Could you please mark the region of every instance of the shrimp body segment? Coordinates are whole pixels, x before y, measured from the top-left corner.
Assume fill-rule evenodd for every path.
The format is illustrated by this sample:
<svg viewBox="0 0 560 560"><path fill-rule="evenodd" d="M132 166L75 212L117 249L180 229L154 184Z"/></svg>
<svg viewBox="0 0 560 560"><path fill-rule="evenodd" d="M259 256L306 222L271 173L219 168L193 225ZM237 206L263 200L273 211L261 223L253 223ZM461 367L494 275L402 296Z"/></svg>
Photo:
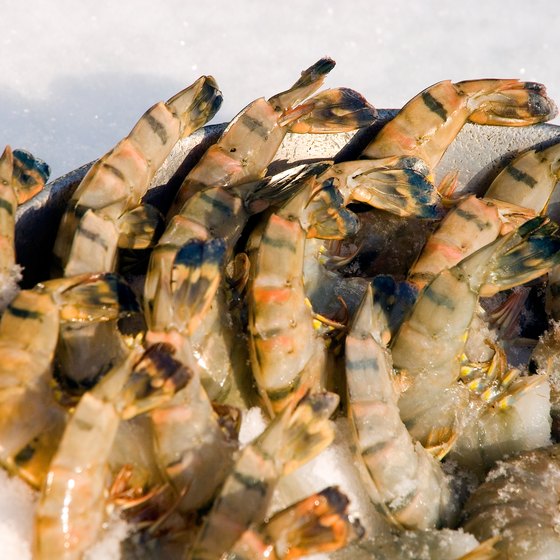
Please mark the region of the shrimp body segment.
<svg viewBox="0 0 560 560"><path fill-rule="evenodd" d="M417 261L410 270L409 279L421 289L438 273L445 268L450 268L480 248L544 211L560 177L560 142L545 148L528 150L509 163L494 180L481 200L472 195L462 201L447 215L427 242Z"/></svg>
<svg viewBox="0 0 560 560"><path fill-rule="evenodd" d="M438 462L418 443L414 443L400 417L397 394L394 386L391 359L383 341L387 328L384 324L383 313L377 304L374 306L372 291L370 285L355 318L354 323L346 340L346 364L350 419L355 429L357 449L367 471L365 486L369 489L372 500L387 517L398 526L410 529L425 529L450 523L453 512L452 496L447 479Z"/></svg>
<svg viewBox="0 0 560 560"><path fill-rule="evenodd" d="M368 159L381 159L394 156L418 158L426 163L430 170L434 169L448 147L467 121L485 125L524 126L550 120L556 115L557 109L554 103L547 97L545 88L541 84L503 79L490 79L458 82L443 81L431 86L413 98L401 109L396 117L384 126L380 132L361 154Z"/></svg>
<svg viewBox="0 0 560 560"><path fill-rule="evenodd" d="M325 352L324 342L315 334L312 312L306 298L303 281L304 252L306 233L299 220L310 195L309 184L277 212L271 215L261 237L249 289L249 301L250 347L252 368L257 385L270 413L275 414L284 408L292 396L302 390L324 386Z"/></svg>
<svg viewBox="0 0 560 560"><path fill-rule="evenodd" d="M66 276L86 272L102 272L113 270L119 236L119 219L138 206L156 172L178 140L190 134L213 117L221 103L221 96L213 77L202 77L191 86L176 95L166 103L158 103L145 113L127 137L94 164L75 191L62 221L54 248L56 264Z"/></svg>

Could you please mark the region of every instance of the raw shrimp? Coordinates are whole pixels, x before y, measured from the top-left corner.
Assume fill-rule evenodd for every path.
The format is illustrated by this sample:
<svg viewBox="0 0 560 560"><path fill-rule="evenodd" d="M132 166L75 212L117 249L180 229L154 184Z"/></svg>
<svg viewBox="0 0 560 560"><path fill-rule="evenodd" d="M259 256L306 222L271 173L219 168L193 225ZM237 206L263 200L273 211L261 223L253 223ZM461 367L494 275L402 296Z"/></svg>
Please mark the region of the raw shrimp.
<svg viewBox="0 0 560 560"><path fill-rule="evenodd" d="M304 249L306 234L300 222L303 210L310 199L312 183L308 184L282 208L270 216L261 237L248 289L249 335L251 365L256 382L269 414L274 415L285 407L293 396L309 388L316 389L326 386L326 349L323 340L318 336L314 327L312 310L306 300L303 282Z"/></svg>
<svg viewBox="0 0 560 560"><path fill-rule="evenodd" d="M346 340L346 375L348 390L348 409L350 420L355 430L357 451L365 467L360 470L371 498L383 514L398 526L410 529L423 529L451 524L457 513L448 479L437 460L419 443L415 444L401 420L397 403L398 395L395 389L390 355L386 347L388 328L379 304L374 304L372 290L369 286Z"/></svg>
<svg viewBox="0 0 560 560"><path fill-rule="evenodd" d="M178 392L170 402L151 413L157 459L161 469L178 492L185 491L178 506L180 511L191 511L207 504L227 474L233 461L233 455L237 448L237 439L227 430L222 429L207 394L202 385L195 353L192 346L191 336L199 326L211 302L220 279L223 260L226 247L222 239L211 239L207 241L192 239L180 249L175 258L172 271L172 290L168 305L172 311L170 324L151 325L146 338L148 345L161 342L169 344L176 350L176 357L192 371L192 377L184 389Z"/></svg>
<svg viewBox="0 0 560 560"><path fill-rule="evenodd" d="M16 473L34 486L40 483L64 426L66 413L56 402L51 388L53 359L59 332L60 309L65 297L72 298L66 292L76 285L91 280L89 275L74 278L55 280L40 284L33 289L21 291L4 312L0 325L0 344L1 364L0 389L0 461L5 468Z"/></svg>
<svg viewBox="0 0 560 560"><path fill-rule="evenodd" d="M560 547L560 536L558 532L558 509L560 486L560 446L556 445L519 454L506 460L499 462L489 474L485 482L472 494L464 508L464 529L472 533L479 539L499 537L495 547L499 552L498 559L509 560L557 560Z"/></svg>
<svg viewBox="0 0 560 560"><path fill-rule="evenodd" d="M405 105L393 120L388 122L362 153L363 160L335 164L322 178L334 178L347 203L354 201L363 202L402 216L414 215L423 218L435 218L441 213L440 196L432 182L434 168L467 120L480 124L493 125L523 126L552 119L557 113L556 105L547 97L544 86L531 82L520 82L516 80L472 80L454 84L449 81L440 82L424 90ZM446 183L453 181L447 177Z"/></svg>
<svg viewBox="0 0 560 560"><path fill-rule="evenodd" d="M332 392L305 396L298 404L293 402L274 418L262 434L242 450L204 522L193 548L188 556L189 560L219 560L223 554L228 552L246 530L252 525L263 521L274 487L281 476L294 470L317 455L333 441L334 433L328 419L338 404L338 397Z"/></svg>
<svg viewBox="0 0 560 560"><path fill-rule="evenodd" d="M294 560L303 556L317 553L332 552L345 546L350 542L362 536L364 531L358 521L351 522L348 518L346 511L349 502L346 496L335 487L329 487L324 490L308 497L279 512L266 521L244 532L224 560Z"/></svg>
<svg viewBox="0 0 560 560"><path fill-rule="evenodd" d="M22 269L16 262L14 238L16 209L18 205L36 194L44 187L49 174L48 166L28 153L17 150L13 153L8 145L0 157L0 313L4 310L11 300L16 296L18 289L18 283L22 278Z"/></svg>
<svg viewBox="0 0 560 560"><path fill-rule="evenodd" d="M34 553L37 559L58 558L68 560L81 558L84 551L98 539L106 516L108 467L108 460L121 418L128 418L157 406L169 398L188 381L190 375L183 366L169 358L159 359L156 354L166 352L165 348L152 346L140 360L144 349L135 345L121 363L113 368L91 391L84 394L68 422L61 441L49 467L49 471L42 489L36 515Z"/></svg>
<svg viewBox="0 0 560 560"><path fill-rule="evenodd" d="M54 247L55 267L67 276L79 273L112 271L115 264L121 226L126 230L135 227L128 222L131 211L139 213L138 207L154 175L178 140L188 135L211 119L221 105L222 97L213 78L205 76L164 103L160 102L146 112L127 137L94 164L77 188L63 217ZM148 209L144 218L149 219L154 212ZM138 222L133 213L132 220Z"/></svg>
<svg viewBox="0 0 560 560"><path fill-rule="evenodd" d="M523 153L506 166L491 184L483 198L479 199L473 195L468 197L451 210L427 242L418 259L409 272L409 280L419 288L424 287L437 273L446 268L450 268L480 248L490 243L500 235L505 233L544 211L560 177L560 142L546 148L533 149Z"/></svg>
<svg viewBox="0 0 560 560"><path fill-rule="evenodd" d="M544 273L560 259L558 230L544 218L535 218L516 230L481 249L452 268L441 272L421 293L408 319L403 324L392 342L392 353L395 366L410 384L399 400L401 415L414 437L425 442L431 430L453 426L457 411L467 412L470 397L468 387L457 381L468 328L476 311L480 296L493 294L500 290L518 285Z"/></svg>
<svg viewBox="0 0 560 560"><path fill-rule="evenodd" d="M376 160L395 156L417 158L426 163L432 172L450 144L467 121L481 125L524 126L550 120L557 114L557 109L553 101L547 97L545 86L532 82L523 82L513 79L483 79L453 83L448 80L437 83L429 87L410 100L361 153L366 158Z"/></svg>
<svg viewBox="0 0 560 560"><path fill-rule="evenodd" d="M178 213L188 198L198 191L215 186L228 187L254 181L263 178L266 170L288 132L319 133L353 130L371 124L376 117L376 111L356 92L344 88L325 91L307 99L321 86L327 74L334 68L335 62L328 58L323 58L304 71L298 81L287 91L277 94L267 100L260 98L251 103L232 120L216 144L212 145L188 175L181 186L169 213L170 217Z"/></svg>

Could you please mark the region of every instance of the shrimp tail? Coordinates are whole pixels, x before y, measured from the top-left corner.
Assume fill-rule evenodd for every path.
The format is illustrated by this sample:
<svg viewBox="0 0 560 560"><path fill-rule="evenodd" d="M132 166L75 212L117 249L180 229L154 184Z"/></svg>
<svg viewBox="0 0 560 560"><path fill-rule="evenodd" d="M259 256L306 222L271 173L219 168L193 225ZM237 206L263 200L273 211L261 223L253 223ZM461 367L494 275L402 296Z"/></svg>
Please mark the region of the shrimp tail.
<svg viewBox="0 0 560 560"><path fill-rule="evenodd" d="M469 96L476 109L469 115L469 122L486 125L523 126L547 121L555 117L558 111L556 105L547 95L546 88L541 84L533 82L521 82L517 80L481 80L465 81L454 84L460 94Z"/></svg>
<svg viewBox="0 0 560 560"><path fill-rule="evenodd" d="M309 222L307 229L307 237L334 240L341 240L356 235L360 228L360 221L356 215L345 207L343 198L340 192L334 185L334 179L331 178L324 182L321 188L312 198L307 207L307 219Z"/></svg>
<svg viewBox="0 0 560 560"><path fill-rule="evenodd" d="M283 111L292 107L301 102L320 88L326 76L335 66L335 61L325 56L307 69L302 72L301 76L291 88L272 97L268 101L277 111Z"/></svg>
<svg viewBox="0 0 560 560"><path fill-rule="evenodd" d="M338 88L327 90L319 93L310 98L304 103L291 110L285 112L279 123L288 127L291 133L330 133L351 131L371 125L377 118L377 111L360 93L348 88Z"/></svg>
<svg viewBox="0 0 560 560"><path fill-rule="evenodd" d="M83 321L92 322L107 321L127 316L138 315L142 312L137 299L129 285L118 275L113 272L99 275L92 275L75 286L71 286L58 296L60 307L60 321L65 322L74 322Z"/></svg>
<svg viewBox="0 0 560 560"><path fill-rule="evenodd" d="M514 232L479 250L459 264L458 268L470 275L470 282L480 285L480 295L484 297L523 284L544 274L560 261L560 239L559 226L551 221L546 217L537 217L522 225ZM482 274L475 272L479 265L481 259L486 259L486 269Z"/></svg>
<svg viewBox="0 0 560 560"><path fill-rule="evenodd" d="M146 249L153 247L157 238L163 229L164 222L164 218L160 211L150 204L143 204L120 216L118 223L119 234L118 243L119 249L131 249L135 250Z"/></svg>
<svg viewBox="0 0 560 560"><path fill-rule="evenodd" d="M323 490L308 497L277 513L267 522L262 525L260 530L270 542L281 543L281 547L290 551L290 557L298 557L312 554L330 552L337 550L354 540L362 537L366 532L358 520L352 521L348 519L347 510L350 500L336 487L328 487Z"/></svg>
<svg viewBox="0 0 560 560"><path fill-rule="evenodd" d="M305 395L297 404L289 420L282 439L282 446L277 451L284 466L283 470L284 474L289 474L312 459L327 447L334 440L334 433L332 425L328 420L338 405L339 401L338 395L334 393L324 392ZM286 410L290 409L289 405Z"/></svg>
<svg viewBox="0 0 560 560"><path fill-rule="evenodd" d="M170 110L178 115L181 122L181 136L183 137L202 126L216 114L222 104L223 98L222 94L215 80L212 76L202 76L189 87L181 91L167 101L166 105Z"/></svg>
<svg viewBox="0 0 560 560"><path fill-rule="evenodd" d="M18 204L22 204L40 192L44 187L50 175L50 166L42 160L34 156L30 153L24 150L17 149L13 151L14 164L13 177L13 183L17 198Z"/></svg>
<svg viewBox="0 0 560 560"><path fill-rule="evenodd" d="M121 408L121 417L126 420L138 415L152 410L168 402L175 394L189 383L193 374L187 367L173 357L174 349L169 345L162 343L156 343L149 347L134 367L129 379L124 387L120 398Z"/></svg>
<svg viewBox="0 0 560 560"><path fill-rule="evenodd" d="M176 316L185 326L187 331L191 334L195 330L211 303L221 278L222 268L226 250L226 244L222 239L218 238L207 241L192 240L187 243L177 252L172 269L172 283L175 287L172 294Z"/></svg>
<svg viewBox="0 0 560 560"><path fill-rule="evenodd" d="M407 281L398 281L389 275L378 275L372 281L374 300L377 309L383 310L385 317L382 323L380 318L377 322L377 329L385 327L386 334L383 335L385 346L396 332L414 305L418 295L418 290L414 285Z"/></svg>
<svg viewBox="0 0 560 560"><path fill-rule="evenodd" d="M385 165L375 161L360 160L334 165L333 176L347 202L362 202L376 208L382 209L399 216L412 216L424 219L434 219L441 218L443 213L441 197L436 187L424 172L414 167L414 161L406 162L399 162L398 165L409 163L412 167L400 168Z"/></svg>

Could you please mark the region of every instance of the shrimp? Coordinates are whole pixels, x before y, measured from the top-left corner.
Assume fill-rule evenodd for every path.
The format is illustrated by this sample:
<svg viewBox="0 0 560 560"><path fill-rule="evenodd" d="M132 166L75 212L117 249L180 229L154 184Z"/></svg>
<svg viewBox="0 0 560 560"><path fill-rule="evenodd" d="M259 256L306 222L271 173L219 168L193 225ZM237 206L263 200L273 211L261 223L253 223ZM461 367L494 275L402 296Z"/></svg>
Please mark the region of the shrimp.
<svg viewBox="0 0 560 560"><path fill-rule="evenodd" d="M172 360L157 358L158 352L167 352L163 347L152 347L143 356L144 350L139 346L134 346L124 360L112 369L91 391L84 394L68 422L62 438L50 465L37 507L35 525L34 554L36 558L46 558L77 559L82 557L82 553L98 539L106 513L108 461L121 418L127 418L160 405L184 385L189 378L189 374L183 366Z"/></svg>
<svg viewBox="0 0 560 560"><path fill-rule="evenodd" d="M66 276L87 272L108 272L114 269L122 222L129 229L128 212L137 209L154 175L178 140L190 134L211 119L221 105L222 97L213 78L206 75L164 103L160 102L146 112L127 137L94 164L75 191L62 220L54 248L54 267Z"/></svg>
<svg viewBox="0 0 560 560"><path fill-rule="evenodd" d="M170 345L176 350L176 358L188 367L192 374L192 378L185 388L166 404L150 414L158 464L173 486L180 492L186 489L178 505L179 512L188 512L204 506L209 502L229 471L237 445L237 438L222 428L203 387L191 339L206 313L221 278L223 261L226 248L224 241L219 238L206 241L193 239L184 245L176 255L172 271L172 289L168 303L172 319L169 324L150 324L146 339L148 345L162 342Z"/></svg>
<svg viewBox="0 0 560 560"><path fill-rule="evenodd" d="M465 506L463 527L479 539L494 537L501 538L494 546L499 552L498 559L533 560L552 560L557 558L560 547L560 536L557 529L558 508L560 485L560 446L555 445L522 453L500 462L496 466L489 474L486 480L470 497Z"/></svg>
<svg viewBox="0 0 560 560"><path fill-rule="evenodd" d="M333 441L334 431L328 420L338 403L338 397L330 392L306 396L298 403L293 402L274 418L262 434L242 450L202 526L196 541L188 556L189 560L219 560L238 540L250 526L263 520L275 486L281 476L293 471L317 455Z"/></svg>
<svg viewBox="0 0 560 560"><path fill-rule="evenodd" d="M356 447L365 468L360 471L372 500L389 519L399 527L410 529L424 529L451 524L457 515L456 506L453 502L449 481L437 460L418 443L414 444L400 417L398 405L398 395L394 387L391 359L385 344L388 338L388 328L379 305L374 303L372 290L369 286L346 339L346 365L348 393L348 412L356 437Z"/></svg>
<svg viewBox="0 0 560 560"><path fill-rule="evenodd" d="M251 363L255 380L269 414L273 415L281 411L293 396L309 388L317 389L325 386L326 350L324 343L317 335L314 327L312 310L306 300L303 278L304 250L306 235L300 221L303 210L310 198L310 182L302 190L277 212L271 215L263 231L254 265L248 290L249 336Z"/></svg>
<svg viewBox="0 0 560 560"><path fill-rule="evenodd" d="M40 284L33 289L21 291L6 309L0 322L0 353L1 357L0 399L0 461L5 468L16 473L33 486L40 484L44 470L50 459L65 423L65 411L56 403L51 387L51 377L54 354L58 337L60 318L60 307L64 293L80 283L89 280L89 275L67 279L55 280Z"/></svg>
<svg viewBox="0 0 560 560"><path fill-rule="evenodd" d="M364 531L358 520L351 522L348 518L346 511L349 502L346 496L335 487L330 487L308 497L277 513L266 521L244 532L224 559L231 560L290 560L317 553L332 552L345 546L350 542L362 536Z"/></svg>
<svg viewBox="0 0 560 560"><path fill-rule="evenodd" d="M22 269L16 262L14 238L15 234L15 218L17 206L39 192L44 186L48 178L49 170L48 166L28 153L17 150L13 152L8 145L0 157L0 312L2 312L19 291L18 283L22 278Z"/></svg>
<svg viewBox="0 0 560 560"><path fill-rule="evenodd" d="M460 202L445 218L429 239L418 259L409 272L409 280L419 288L423 287L437 274L445 268L450 268L480 248L544 211L557 183L560 179L560 142L548 147L529 150L518 156L504 168L492 183L483 198L479 199L473 195Z"/></svg>
<svg viewBox="0 0 560 560"><path fill-rule="evenodd" d="M391 344L394 365L411 384L401 396L399 406L403 420L415 438L425 442L433 428L444 428L453 425L457 410L464 411L463 421L467 422L468 404L471 398L469 389L463 383L457 383L467 332L477 308L479 296L491 295L500 290L515 286L541 275L554 265L560 256L558 252L560 248L557 227L540 217L528 222L516 230L481 249L450 269L442 271L421 293L409 317L402 325Z"/></svg>
<svg viewBox="0 0 560 560"><path fill-rule="evenodd" d="M288 90L273 96L267 100L260 98L251 103L232 120L216 144L212 145L183 181L169 212L170 217L178 213L188 198L198 191L215 186L227 187L254 181L263 178L266 170L288 132L313 133L354 130L371 124L378 114L358 93L345 88L328 90L308 99L322 84L327 74L334 68L335 62L329 58L323 58L304 71L298 81Z"/></svg>
<svg viewBox="0 0 560 560"><path fill-rule="evenodd" d="M488 125L523 126L545 121L554 117L557 112L555 104L547 97L545 88L541 84L511 80L473 80L453 84L449 81L442 81L428 88L410 100L392 120L388 122L362 152L363 160L337 163L322 178L334 178L347 204L352 201L361 202L403 216L414 215L421 218L435 218L441 214L440 196L431 179L434 170L447 148L467 121Z"/></svg>
<svg viewBox="0 0 560 560"><path fill-rule="evenodd" d="M126 356L135 340L144 336L145 326L138 302L129 285L115 273L105 273L98 280L85 283L73 289L70 303L66 301L61 308L60 327L60 336L56 353L57 377L59 384L72 393L92 387L99 378ZM104 314L99 318L100 309L106 310ZM103 347L103 353L99 352L99 347Z"/></svg>

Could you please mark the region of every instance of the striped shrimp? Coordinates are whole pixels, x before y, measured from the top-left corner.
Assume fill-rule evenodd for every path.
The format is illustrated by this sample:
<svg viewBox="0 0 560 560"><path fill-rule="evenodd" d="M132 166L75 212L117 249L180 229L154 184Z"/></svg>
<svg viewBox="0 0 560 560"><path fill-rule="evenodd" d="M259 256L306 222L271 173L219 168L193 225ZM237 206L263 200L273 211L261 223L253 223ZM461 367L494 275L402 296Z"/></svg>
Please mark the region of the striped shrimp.
<svg viewBox="0 0 560 560"><path fill-rule="evenodd" d="M63 217L54 248L54 268L67 276L87 272L107 272L113 270L118 246L129 247L129 235L118 238L121 231L128 232L138 213L144 213L147 219L155 215L153 209L141 209L139 205L154 175L178 140L190 134L212 118L221 104L222 98L213 77L202 77L193 84L164 103L160 102L146 112L127 137L94 164L77 188Z"/></svg>
<svg viewBox="0 0 560 560"><path fill-rule="evenodd" d="M428 88L410 100L392 120L386 124L361 154L364 159L336 164L324 175L324 179L334 177L346 203L357 201L403 216L413 215L424 218L438 217L440 210L440 196L432 182L432 172L447 148L467 121L488 125L524 126L548 120L556 116L556 106L546 95L546 90L541 84L511 80L475 80L456 83L444 80Z"/></svg>
<svg viewBox="0 0 560 560"><path fill-rule="evenodd" d="M292 170L267 179L228 188L212 187L196 193L187 200L180 215L174 216L159 243L152 253L145 285L145 308L149 328L154 331L163 331L175 320L176 309L173 303L174 280L172 275L173 263L183 246L189 242L209 242L217 238L222 240L224 247L224 259L230 259L235 244L239 238L250 216L272 204L277 204L290 195L304 177L318 173L327 164L318 164ZM225 287L223 281L212 284L215 291L207 294L209 304L200 315L197 328L190 331L190 340L194 356L201 372L204 385L212 399L224 399L228 394L233 382L233 368L230 358L232 333L224 319L227 314Z"/></svg>
<svg viewBox="0 0 560 560"><path fill-rule="evenodd" d="M83 552L98 540L106 517L109 458L121 419L126 419L160 405L184 385L190 376L183 366L169 358L160 358L157 354L166 354L166 348L152 346L145 354L141 346L134 346L124 360L112 369L93 389L83 395L68 421L64 433L49 467L36 512L34 543L34 557L38 559L60 558L66 560L82 558Z"/></svg>
<svg viewBox="0 0 560 560"><path fill-rule="evenodd" d="M176 352L175 357L189 368L192 374L189 383L166 404L153 411L150 415L157 460L161 470L178 492L186 489L177 507L181 511L188 512L207 505L227 474L233 461L233 455L237 448L237 439L227 430L223 429L202 384L191 337L199 326L214 296L216 285L220 282L226 245L222 239L212 239L205 241L193 239L182 247L176 255L172 270L173 288L168 304L173 311L170 323L159 325L149 324L146 340L148 345L163 343L170 345Z"/></svg>
<svg viewBox="0 0 560 560"><path fill-rule="evenodd" d="M403 420L416 439L426 442L433 430L454 428L460 434L462 427L473 419L468 414L475 414L480 422L482 412L487 409L488 403L471 393L465 384L457 382L468 328L477 309L479 297L520 284L543 274L558 261L560 248L557 227L539 217L528 222L516 230L481 249L454 267L440 272L421 293L411 313L396 335L392 344L393 364L410 385L400 397L399 406ZM513 395L527 393L531 396L537 386L535 381L522 378L502 396L492 394L491 401L494 408L515 407ZM490 446L494 435L507 434L508 414L500 418L490 415L490 420L497 420L491 435L484 444L471 434L470 442L475 445ZM548 439L548 433L529 438L531 443L544 437L544 444ZM548 417L548 408L544 405L542 414ZM521 438L520 446L526 445L528 440ZM520 412L519 419L523 423L523 416Z"/></svg>
<svg viewBox="0 0 560 560"><path fill-rule="evenodd" d="M338 403L338 397L330 392L305 396L298 404L293 402L269 424L265 431L242 450L202 526L196 541L188 556L189 560L218 560L234 546L237 541L250 526L263 521L275 486L281 476L293 471L317 455L331 443L334 437L334 431L328 420Z"/></svg>
<svg viewBox="0 0 560 560"><path fill-rule="evenodd" d="M488 476L485 482L474 491L465 506L463 528L480 539L498 537L495 547L499 553L497 560L550 560L557 559L560 548L560 536L558 532L558 509L560 486L560 446L556 445L518 454L498 463Z"/></svg>
<svg viewBox="0 0 560 560"><path fill-rule="evenodd" d="M273 96L267 100L260 98L251 103L232 120L216 144L212 145L184 180L169 212L170 217L180 212L186 200L196 192L214 186L228 187L254 181L263 178L266 170L288 132L309 133L341 132L367 126L376 118L376 111L356 92L344 88L324 91L308 99L322 84L327 74L334 68L335 62L329 58L323 58L304 71L298 81L289 89Z"/></svg>
<svg viewBox="0 0 560 560"><path fill-rule="evenodd" d="M346 364L348 395L348 413L355 431L357 452L360 456L364 467L360 472L372 500L386 517L400 528L423 529L450 525L457 513L448 479L437 460L419 443L414 443L400 417L398 405L398 395L395 389L390 355L386 347L388 328L380 305L374 303L372 290L369 286L346 340Z"/></svg>
<svg viewBox="0 0 560 560"><path fill-rule="evenodd" d="M560 179L560 142L547 147L529 150L521 154L505 167L492 183L481 200L473 195L468 197L451 210L428 240L418 259L409 272L409 280L419 288L423 287L443 269L450 268L480 248L545 210L556 185Z"/></svg>
<svg viewBox="0 0 560 560"><path fill-rule="evenodd" d="M312 554L331 552L341 549L349 543L363 535L363 529L357 520L351 522L346 513L349 501L346 496L335 487L328 487L322 491L312 495L275 514L268 520L245 531L223 560L291 560Z"/></svg>
<svg viewBox="0 0 560 560"><path fill-rule="evenodd" d="M324 388L326 381L326 350L323 340L318 336L314 327L312 310L306 299L303 280L304 251L306 232L301 223L304 208L310 199L312 183L310 180L295 196L278 211L272 214L262 232L254 260L248 289L249 335L249 345L254 378L269 414L273 415L281 411L295 395L310 388L315 389Z"/></svg>
<svg viewBox="0 0 560 560"><path fill-rule="evenodd" d="M14 238L15 234L15 216L17 206L36 194L44 187L49 174L48 166L28 153L17 150L13 152L8 145L0 157L0 312L2 312L18 292L18 283L22 278L22 269L16 262Z"/></svg>
<svg viewBox="0 0 560 560"><path fill-rule="evenodd" d="M51 385L54 354L59 334L60 321L85 311L76 307L72 289L79 289L84 283L97 282L98 277L85 275L66 279L54 280L37 285L34 289L21 291L5 311L0 322L0 352L1 358L0 393L0 462L8 470L17 474L33 486L39 485L64 427L66 416L65 410L56 402ZM104 320L107 314L113 312L106 300L106 306L88 309L90 321ZM112 304L119 306L114 295ZM78 298L83 304L84 298Z"/></svg>

